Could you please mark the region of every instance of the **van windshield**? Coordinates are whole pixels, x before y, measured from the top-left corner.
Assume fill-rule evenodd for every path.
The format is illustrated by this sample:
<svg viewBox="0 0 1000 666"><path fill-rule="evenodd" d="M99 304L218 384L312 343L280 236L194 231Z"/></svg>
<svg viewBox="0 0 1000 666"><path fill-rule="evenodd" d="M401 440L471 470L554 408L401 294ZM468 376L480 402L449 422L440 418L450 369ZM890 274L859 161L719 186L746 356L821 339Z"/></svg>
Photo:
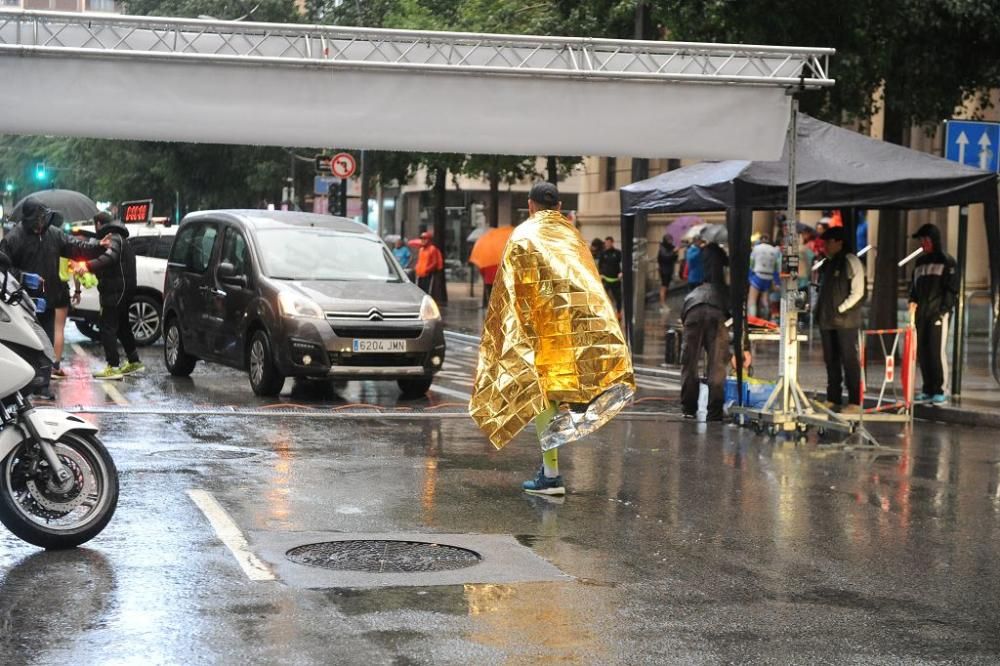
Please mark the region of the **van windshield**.
<svg viewBox="0 0 1000 666"><path fill-rule="evenodd" d="M344 234L324 229L310 228L284 228L279 229L259 229L256 233L262 256L262 268L265 275L274 279L306 281L360 281L403 282L382 242L352 234Z"/></svg>

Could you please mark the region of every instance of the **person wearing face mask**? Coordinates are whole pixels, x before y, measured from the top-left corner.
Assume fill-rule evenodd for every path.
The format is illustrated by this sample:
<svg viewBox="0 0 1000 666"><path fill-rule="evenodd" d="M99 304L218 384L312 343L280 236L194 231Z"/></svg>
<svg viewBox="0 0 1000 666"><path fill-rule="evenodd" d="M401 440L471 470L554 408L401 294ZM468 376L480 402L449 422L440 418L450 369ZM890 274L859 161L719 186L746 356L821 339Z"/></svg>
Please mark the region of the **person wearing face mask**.
<svg viewBox="0 0 1000 666"><path fill-rule="evenodd" d="M39 323L54 344L55 338L56 309L69 306L69 292L65 282L60 279L60 258L87 259L98 256L105 251L97 241L68 236L54 222L60 217L39 201L31 197L21 205L21 222L0 240L0 250L10 258L16 277L24 283L23 276L33 274L39 277L39 289L29 290L30 297L45 300L44 306L37 315ZM35 397L50 400L55 398L50 391L51 367L37 368L39 380L34 391Z"/></svg>
<svg viewBox="0 0 1000 666"><path fill-rule="evenodd" d="M921 226L911 238L919 239L924 253L916 260L909 297L909 309L910 319L916 329L917 345L917 358L923 380L923 391L915 396L917 400L929 400L935 403L946 403L948 393L947 342L950 314L957 302L959 290L959 276L956 260L942 250L940 230L930 223Z"/></svg>

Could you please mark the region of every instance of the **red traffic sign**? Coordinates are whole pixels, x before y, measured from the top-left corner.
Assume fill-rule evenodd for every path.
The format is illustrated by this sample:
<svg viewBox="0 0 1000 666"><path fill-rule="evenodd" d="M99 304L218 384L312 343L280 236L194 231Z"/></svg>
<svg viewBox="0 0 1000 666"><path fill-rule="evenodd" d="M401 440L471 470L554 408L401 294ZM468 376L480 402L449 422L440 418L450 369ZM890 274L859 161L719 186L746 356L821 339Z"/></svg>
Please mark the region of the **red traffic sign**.
<svg viewBox="0 0 1000 666"><path fill-rule="evenodd" d="M330 165L331 173L335 176L344 179L351 177L356 172L356 160L351 154L342 152L335 155L330 159Z"/></svg>

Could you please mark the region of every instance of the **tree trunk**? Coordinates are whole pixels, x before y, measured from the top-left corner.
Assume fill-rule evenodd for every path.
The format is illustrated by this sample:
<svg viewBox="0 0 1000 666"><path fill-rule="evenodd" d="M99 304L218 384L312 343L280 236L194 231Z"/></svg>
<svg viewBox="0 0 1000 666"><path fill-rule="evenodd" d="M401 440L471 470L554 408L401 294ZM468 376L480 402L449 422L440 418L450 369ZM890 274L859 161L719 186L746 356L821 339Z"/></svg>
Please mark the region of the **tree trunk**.
<svg viewBox="0 0 1000 666"><path fill-rule="evenodd" d="M447 169L443 167L435 167L435 177L433 189L434 200L433 219L433 240L441 252L442 258L447 259L445 244L446 232L446 187ZM447 305L447 292L445 276L443 269L435 278L432 296L439 305Z"/></svg>
<svg viewBox="0 0 1000 666"><path fill-rule="evenodd" d="M876 249L875 276L870 307L870 326L874 328L888 329L897 328L898 292L899 268L897 264L900 259L899 238L905 231L905 212L898 210L884 210L880 211ZM899 145L903 144L904 129L902 116L886 107L883 140Z"/></svg>
<svg viewBox="0 0 1000 666"><path fill-rule="evenodd" d="M489 201L489 226L494 228L499 226L499 214L500 196L499 192L500 176L498 170L494 170L489 173L490 200Z"/></svg>
<svg viewBox="0 0 1000 666"><path fill-rule="evenodd" d="M558 169L557 158L554 156L547 156L547 181L555 185L558 185Z"/></svg>

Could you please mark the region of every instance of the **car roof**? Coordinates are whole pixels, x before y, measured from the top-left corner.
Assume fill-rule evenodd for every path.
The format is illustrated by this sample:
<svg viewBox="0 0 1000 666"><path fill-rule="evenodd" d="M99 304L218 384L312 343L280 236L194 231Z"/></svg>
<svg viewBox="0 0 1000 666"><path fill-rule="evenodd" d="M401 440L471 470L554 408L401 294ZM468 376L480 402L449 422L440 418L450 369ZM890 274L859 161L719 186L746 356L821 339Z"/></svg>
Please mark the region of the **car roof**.
<svg viewBox="0 0 1000 666"><path fill-rule="evenodd" d="M149 225L145 223L123 223L122 226L126 227L129 232L129 237L134 238L144 236L174 235L177 230L177 225L172 225L168 226L159 224L155 225ZM79 230L89 234L95 234L95 229L93 224L76 224L71 226L73 230Z"/></svg>
<svg viewBox="0 0 1000 666"><path fill-rule="evenodd" d="M351 219L329 215L292 211L276 211L253 209L225 209L193 212L184 217L183 223L205 218L234 222L253 229L277 229L291 227L316 227L344 233L351 233L378 238L378 236L367 227Z"/></svg>

